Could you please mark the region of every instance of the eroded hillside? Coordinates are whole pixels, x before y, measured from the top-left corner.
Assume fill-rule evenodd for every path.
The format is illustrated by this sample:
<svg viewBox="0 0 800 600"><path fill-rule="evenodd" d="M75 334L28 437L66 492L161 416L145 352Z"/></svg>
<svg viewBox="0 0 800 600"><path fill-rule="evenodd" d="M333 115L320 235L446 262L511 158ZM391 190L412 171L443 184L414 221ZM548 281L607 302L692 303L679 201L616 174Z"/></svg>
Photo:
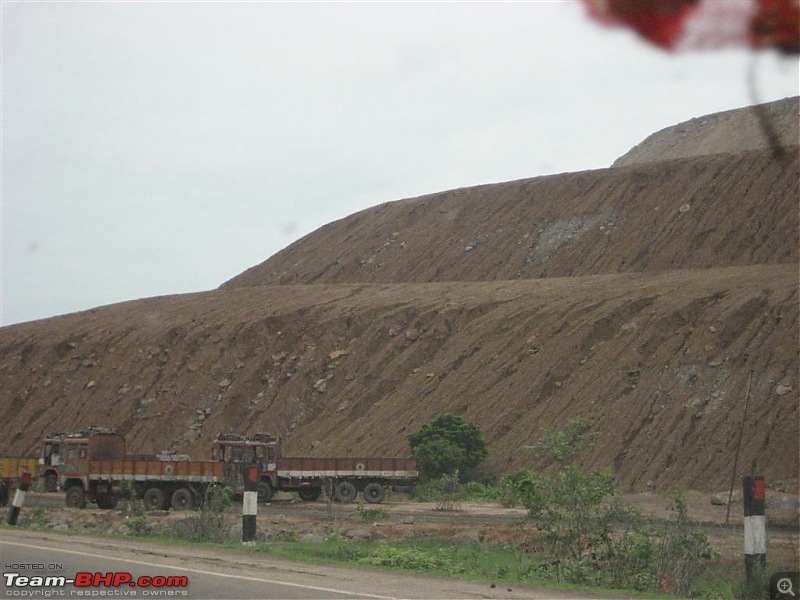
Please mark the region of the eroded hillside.
<svg viewBox="0 0 800 600"><path fill-rule="evenodd" d="M732 153L765 148L775 143L780 147L790 147L800 143L800 98L793 97L770 103L736 109L699 117L667 128L651 135L614 162L613 166L626 166L636 164L723 153Z"/></svg>
<svg viewBox="0 0 800 600"><path fill-rule="evenodd" d="M797 225L798 146L794 146L783 160L777 160L770 149L560 175L458 190L380 205L327 225L224 284L225 288L261 285L309 283L356 283L508 280L759 264L798 263Z"/></svg>
<svg viewBox="0 0 800 600"><path fill-rule="evenodd" d="M769 148L700 156L689 147L686 158L463 189L381 205L327 225L214 291L134 301L2 328L0 340L0 453L33 453L44 433L93 425L114 427L127 437L131 452L150 453L168 449L200 456L218 431L277 433L293 454L407 454L406 436L434 415L448 410L479 423L490 446L490 471L498 473L521 466L543 466L527 447L541 436L541 427L559 428L572 416L593 419L600 437L585 463L612 468L625 488L638 490L678 483L701 490L728 486L751 372L752 382L740 469L796 486L798 469L798 147L779 160Z"/></svg>
<svg viewBox="0 0 800 600"><path fill-rule="evenodd" d="M678 481L699 488L725 484L741 418L747 377L754 370L750 417L742 460L771 479L791 479L798 469L796 377L797 285L796 264L669 272L658 276L618 275L516 282L262 287L145 300L6 329L0 359L4 384L3 424L16 434L3 438L3 451L31 452L42 433L93 423L122 429L137 452L154 452L169 448L198 454L219 430L274 430L283 436L291 452L317 454L406 453L405 437L433 415L449 410L482 424L496 471L537 463L526 447L538 438L542 426L556 427L576 414L594 419L601 434L590 462L615 468L622 482L639 489L651 480L662 486Z"/></svg>

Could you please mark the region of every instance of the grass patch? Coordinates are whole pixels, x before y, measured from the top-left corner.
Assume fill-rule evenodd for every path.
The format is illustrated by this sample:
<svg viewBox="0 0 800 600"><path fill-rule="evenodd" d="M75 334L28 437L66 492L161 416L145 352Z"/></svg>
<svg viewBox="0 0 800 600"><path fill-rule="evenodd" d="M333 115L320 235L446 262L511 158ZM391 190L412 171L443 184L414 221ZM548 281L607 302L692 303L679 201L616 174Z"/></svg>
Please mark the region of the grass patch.
<svg viewBox="0 0 800 600"><path fill-rule="evenodd" d="M336 537L331 538L322 543L286 542L258 544L248 550L288 560L366 568L382 569L490 582L506 585L540 586L555 589L592 591L613 594L624 593L626 597L646 596L632 591L572 584L554 581L548 568L537 561L536 555L518 550L510 546L493 546L476 543L454 547L452 540L437 537L417 536L402 541L390 542L354 542ZM670 597L648 594L649 598Z"/></svg>
<svg viewBox="0 0 800 600"><path fill-rule="evenodd" d="M669 599L677 597L673 593L641 592L617 589L605 586L581 585L556 576L553 563L543 553L529 552L512 545L492 545L477 543L454 545L452 539L428 536L416 536L400 541L388 542L380 541L362 542L352 541L335 534L323 542L271 541L243 547L239 542L218 543L189 541L164 532L154 533L135 526L130 531L109 535L122 539L146 540L151 543L223 548L256 553L283 559L309 563L414 573L494 583L512 586L539 586L555 590L576 590L602 593L615 596ZM694 589L692 597L710 599L738 597L743 585L736 570L724 574L708 570ZM66 536L97 535L93 532L66 531L57 533ZM0 529L18 529L27 527L10 527L0 524Z"/></svg>

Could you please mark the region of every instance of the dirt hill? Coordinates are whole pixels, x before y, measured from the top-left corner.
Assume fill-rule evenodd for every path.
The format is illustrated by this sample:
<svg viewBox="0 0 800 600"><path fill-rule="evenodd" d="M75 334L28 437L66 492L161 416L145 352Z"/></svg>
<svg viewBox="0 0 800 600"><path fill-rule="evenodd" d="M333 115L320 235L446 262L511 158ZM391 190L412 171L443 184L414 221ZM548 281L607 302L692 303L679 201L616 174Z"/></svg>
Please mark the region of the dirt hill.
<svg viewBox="0 0 800 600"><path fill-rule="evenodd" d="M782 160L767 148L700 156L687 146L685 158L457 190L381 205L327 225L214 291L136 301L4 328L0 342L0 415L3 425L0 453L31 453L44 433L92 425L113 426L126 435L132 452L180 451L199 455L218 431L270 431L282 436L291 454L407 454L406 436L434 415L450 410L480 424L489 444L493 472L540 464L527 447L541 436L541 427L559 428L572 415L593 418L601 436L585 463L614 469L621 484L633 491L679 483L697 489L725 488L729 480L751 371L752 381L740 469L794 487L798 471L798 150L795 145Z"/></svg>
<svg viewBox="0 0 800 600"><path fill-rule="evenodd" d="M780 162L768 149L561 175L456 190L380 205L327 225L224 284L223 289L261 285L324 283L380 283L506 280L580 276L626 272L658 272L669 270L798 262L797 225L797 146Z"/></svg>
<svg viewBox="0 0 800 600"><path fill-rule="evenodd" d="M800 98L794 97L770 103L726 111L696 118L684 123L669 127L653 134L616 161L612 166L622 166L719 153L741 152L745 150L764 149L768 143L768 136L765 132L765 126L771 130L779 146L792 146L800 143Z"/></svg>

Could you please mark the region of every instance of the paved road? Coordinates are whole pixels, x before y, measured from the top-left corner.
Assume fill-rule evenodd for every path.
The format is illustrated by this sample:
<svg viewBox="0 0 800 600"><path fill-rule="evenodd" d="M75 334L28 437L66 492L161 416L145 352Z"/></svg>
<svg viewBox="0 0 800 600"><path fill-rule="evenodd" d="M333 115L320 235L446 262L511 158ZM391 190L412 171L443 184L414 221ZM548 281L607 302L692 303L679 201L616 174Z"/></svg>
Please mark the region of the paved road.
<svg viewBox="0 0 800 600"><path fill-rule="evenodd" d="M69 585L63 588L64 594L46 595L41 587L24 588L7 585L8 576L4 575L0 591L0 598L85 597L93 592L104 593L93 597L176 598L205 599L221 598L244 599L407 598L412 599L558 599L599 598L604 596L573 592L562 592L537 588L509 588L500 584L493 588L487 583L473 582L370 570L309 565L262 556L252 552L172 544L154 544L146 542L5 529L0 532L0 554L4 573L18 573L23 576L61 576L72 578L78 573L130 573L133 583L143 576L187 577L188 587L142 588L125 584L118 587L79 588ZM20 593L40 590L37 595Z"/></svg>

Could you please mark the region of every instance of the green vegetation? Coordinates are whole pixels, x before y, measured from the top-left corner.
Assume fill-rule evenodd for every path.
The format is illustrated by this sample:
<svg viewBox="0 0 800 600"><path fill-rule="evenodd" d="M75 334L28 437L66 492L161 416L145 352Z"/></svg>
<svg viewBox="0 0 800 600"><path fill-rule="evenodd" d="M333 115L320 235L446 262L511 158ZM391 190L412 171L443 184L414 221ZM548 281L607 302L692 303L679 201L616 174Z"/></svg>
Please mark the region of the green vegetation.
<svg viewBox="0 0 800 600"><path fill-rule="evenodd" d="M359 502L357 506L357 511L361 516L362 521L369 523L385 520L389 518L389 514L385 509L379 508L365 508L363 502Z"/></svg>
<svg viewBox="0 0 800 600"><path fill-rule="evenodd" d="M466 421L461 417L445 413L426 423L415 433L407 437L413 454L418 462L421 480L428 481L459 472L461 480L466 481L478 466L487 458L488 454L481 430L477 425Z"/></svg>
<svg viewBox="0 0 800 600"><path fill-rule="evenodd" d="M323 543L281 542L255 546L256 551L284 558L305 561L371 567L487 581L495 581L518 585L544 585L553 587L554 583L529 554L513 546L495 546L476 543L455 546L448 538L418 536L395 542L369 542L355 543L333 536Z"/></svg>
<svg viewBox="0 0 800 600"><path fill-rule="evenodd" d="M213 542L220 543L228 540L230 525L224 511L233 504L233 490L229 487L221 485L216 485L207 489L199 514L190 517L175 524L173 528L173 534L183 539L194 542Z"/></svg>
<svg viewBox="0 0 800 600"><path fill-rule="evenodd" d="M719 557L710 544L705 530L690 527L686 512L686 497L677 492L671 496L676 519L660 529L650 524L639 511L622 503L609 471L585 471L576 464L576 459L596 438L586 419L571 419L563 431L553 432L545 429L543 437L532 449L543 453L556 470L550 475L521 470L503 477L499 486L499 501L505 506L523 505L540 531L552 560L551 576L560 581L644 591L668 591L683 595L693 592L706 563Z"/></svg>

